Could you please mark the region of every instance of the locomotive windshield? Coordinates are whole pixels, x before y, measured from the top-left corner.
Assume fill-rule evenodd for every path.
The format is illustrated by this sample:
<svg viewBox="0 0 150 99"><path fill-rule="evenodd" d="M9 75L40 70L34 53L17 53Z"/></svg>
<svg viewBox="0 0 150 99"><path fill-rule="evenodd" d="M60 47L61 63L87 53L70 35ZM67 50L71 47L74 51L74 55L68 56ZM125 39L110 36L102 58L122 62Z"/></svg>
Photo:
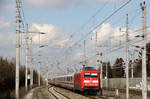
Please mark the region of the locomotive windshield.
<svg viewBox="0 0 150 99"><path fill-rule="evenodd" d="M84 77L87 78L93 78L98 77L98 74L96 73L84 73Z"/></svg>
<svg viewBox="0 0 150 99"><path fill-rule="evenodd" d="M85 67L82 69L87 70L97 70L93 67Z"/></svg>

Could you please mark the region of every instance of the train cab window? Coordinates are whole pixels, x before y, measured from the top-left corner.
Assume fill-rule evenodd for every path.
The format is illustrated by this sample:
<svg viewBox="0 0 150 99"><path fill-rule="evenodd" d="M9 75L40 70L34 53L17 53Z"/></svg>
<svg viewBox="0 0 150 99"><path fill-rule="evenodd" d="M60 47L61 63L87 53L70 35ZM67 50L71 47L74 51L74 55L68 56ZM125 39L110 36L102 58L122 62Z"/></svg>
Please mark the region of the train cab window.
<svg viewBox="0 0 150 99"><path fill-rule="evenodd" d="M72 77L70 77L70 81L72 81Z"/></svg>
<svg viewBox="0 0 150 99"><path fill-rule="evenodd" d="M85 67L82 69L87 70L97 70L93 67Z"/></svg>
<svg viewBox="0 0 150 99"><path fill-rule="evenodd" d="M72 82L72 78L71 76L71 80Z"/></svg>
<svg viewBox="0 0 150 99"><path fill-rule="evenodd" d="M85 79L86 77L90 77L91 76L90 73L84 73L84 75Z"/></svg>
<svg viewBox="0 0 150 99"><path fill-rule="evenodd" d="M67 81L69 81L69 77L67 77Z"/></svg>
<svg viewBox="0 0 150 99"><path fill-rule="evenodd" d="M68 77L68 81L71 81L71 77Z"/></svg>

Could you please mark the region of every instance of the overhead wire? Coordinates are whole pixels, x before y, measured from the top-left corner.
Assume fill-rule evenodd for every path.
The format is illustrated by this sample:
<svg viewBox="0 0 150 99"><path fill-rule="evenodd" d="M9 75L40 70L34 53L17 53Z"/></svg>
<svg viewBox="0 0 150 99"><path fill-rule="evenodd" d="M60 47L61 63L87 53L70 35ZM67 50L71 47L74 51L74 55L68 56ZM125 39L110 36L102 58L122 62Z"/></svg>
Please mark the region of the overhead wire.
<svg viewBox="0 0 150 99"><path fill-rule="evenodd" d="M104 5L97 10L94 14L94 15L93 15L89 18L87 22L86 22L79 28L78 32L75 32L70 35L71 38L80 31L84 29L89 22L95 17L96 17L97 14L98 15L104 8L108 3L106 3L108 2L104 3ZM66 52L68 51L64 51L64 55ZM67 49L69 49L68 47Z"/></svg>
<svg viewBox="0 0 150 99"><path fill-rule="evenodd" d="M73 38L73 36L76 36L74 35L78 33L86 27L88 23L100 13L108 3L106 3L108 2L104 3L104 5L97 10L94 14L94 15L91 16L87 21L88 22L86 22L79 28L78 32L75 32L70 35L71 38ZM64 53L68 52L66 51L65 49ZM69 49L71 47L66 48Z"/></svg>
<svg viewBox="0 0 150 99"><path fill-rule="evenodd" d="M83 40L89 35L94 31L92 30L95 30L100 26L114 15L128 4L133 0L130 0L128 1L124 4L121 6L107 17L97 25L91 30L89 31L91 32L89 32L80 39L67 49L66 50L65 52L71 48L75 46L80 42ZM63 53L63 55L62 58L64 55Z"/></svg>
<svg viewBox="0 0 150 99"><path fill-rule="evenodd" d="M119 50L120 49L125 47L125 43L122 44L122 45L115 49L115 48L110 51L110 49L106 50L105 55L109 55L108 54ZM141 42L142 41L144 40L137 40L137 41L134 39L130 41L128 41L133 43L132 44L130 43L128 44L131 45L137 43ZM150 38L149 36L148 38ZM131 41L135 41L133 42ZM148 33L148 35L149 35L149 34Z"/></svg>
<svg viewBox="0 0 150 99"><path fill-rule="evenodd" d="M112 47L105 50L105 52L104 52L105 54L104 55L108 55L108 54L111 54L113 52L117 51L125 47L125 43L121 44L120 46L117 47ZM135 43L138 43L144 40L136 40L137 38L135 38L129 41L129 44L130 46L134 46L131 44L132 43L135 44ZM138 32L141 31L142 29L137 29L137 30L135 30L132 33ZM149 29L150 28L150 26L147 26L146 29ZM147 34L147 35L150 35L150 34ZM147 38L150 38L150 37L147 37ZM112 49L111 51L110 49ZM134 42L133 41L134 41ZM130 42L131 42L131 43Z"/></svg>
<svg viewBox="0 0 150 99"><path fill-rule="evenodd" d="M109 52L108 52L104 55L107 55L111 53L119 50L120 49L125 47L125 45L122 45L124 46L120 46L119 48L114 49ZM132 44L138 43L144 40L139 40L137 41L136 41ZM128 44L132 46L134 46L130 44L130 43ZM149 36L148 38L150 38Z"/></svg>
<svg viewBox="0 0 150 99"><path fill-rule="evenodd" d="M91 16L79 29L78 32L75 32L70 35L71 37L78 33L85 28L88 23L95 17L99 14L108 3L104 3L104 5L97 10L94 14L94 15Z"/></svg>
<svg viewBox="0 0 150 99"><path fill-rule="evenodd" d="M136 14L135 17L132 18L129 24L131 24L135 19L136 16L137 18L140 14L140 12ZM116 49L114 49L114 51L112 49L111 53L112 52L116 51L126 46L122 46ZM142 30L142 28L135 30L131 33L135 33L138 32ZM150 28L150 26L147 26L146 29ZM110 54L108 53L106 52L106 54ZM134 41L133 39L132 41ZM130 35L130 34L129 33L129 35ZM141 39L141 41L142 41L142 40ZM129 40L129 42L130 42L130 41ZM109 50L109 49L108 48L108 50Z"/></svg>
<svg viewBox="0 0 150 99"><path fill-rule="evenodd" d="M136 16L137 18L140 14L140 12L138 12L135 16L134 18L134 16L132 17L130 22L129 25L131 25L135 19ZM138 32L142 30L142 28L138 29L135 30L131 32L134 33ZM147 30L150 26L147 26L146 28ZM136 10L139 11L139 9ZM130 37L130 34L129 35ZM108 48L108 50L109 50L109 49Z"/></svg>
<svg viewBox="0 0 150 99"><path fill-rule="evenodd" d="M79 44L78 43L82 41L83 39L87 38L87 36L91 34L93 31L94 30L95 30L105 22L107 21L114 15L128 4L133 0L130 0L128 1L122 5L117 9L113 12L107 17L97 25L85 35L80 39L69 47L67 48L61 57L63 57L67 51L71 49L75 46ZM59 56L59 58L60 58L60 57Z"/></svg>
<svg viewBox="0 0 150 99"><path fill-rule="evenodd" d="M124 46L120 46L119 48L114 49L111 51L109 51L111 52L106 54L109 54L120 49L124 47L126 45L122 45ZM137 29L139 30L135 30L134 32L138 32L142 30L143 29ZM142 41L143 40L138 40L138 42L136 41L137 42L133 42L133 44L137 43ZM131 21L130 25L132 22L133 21L135 20L135 18L131 18L134 20L131 20ZM139 17L137 16L135 15L135 17ZM95 57L94 55L92 58ZM145 27L148 28L150 27ZM139 14L138 13L138 15L139 15ZM107 20L106 19L106 21L107 21ZM90 33L91 33L91 32L90 31ZM149 37L148 36L148 38L149 38ZM83 39L82 38L82 40L83 40ZM80 40L79 41L80 43ZM134 40L133 39L133 41L134 41ZM75 44L76 44L76 43L75 42ZM74 46L75 46L75 45L74 44ZM90 57L89 56L89 58L90 58Z"/></svg>

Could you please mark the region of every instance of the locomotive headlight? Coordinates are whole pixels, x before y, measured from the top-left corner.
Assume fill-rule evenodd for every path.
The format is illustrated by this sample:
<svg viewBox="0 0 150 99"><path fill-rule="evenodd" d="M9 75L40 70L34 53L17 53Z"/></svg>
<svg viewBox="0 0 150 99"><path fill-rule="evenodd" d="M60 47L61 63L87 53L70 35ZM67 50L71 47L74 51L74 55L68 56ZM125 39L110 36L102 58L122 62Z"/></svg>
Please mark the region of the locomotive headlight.
<svg viewBox="0 0 150 99"><path fill-rule="evenodd" d="M91 73L92 76L97 76L97 73Z"/></svg>
<svg viewBox="0 0 150 99"><path fill-rule="evenodd" d="M95 83L98 83L98 80L94 80L91 82Z"/></svg>
<svg viewBox="0 0 150 99"><path fill-rule="evenodd" d="M84 83L89 83L91 81L87 80L84 80Z"/></svg>

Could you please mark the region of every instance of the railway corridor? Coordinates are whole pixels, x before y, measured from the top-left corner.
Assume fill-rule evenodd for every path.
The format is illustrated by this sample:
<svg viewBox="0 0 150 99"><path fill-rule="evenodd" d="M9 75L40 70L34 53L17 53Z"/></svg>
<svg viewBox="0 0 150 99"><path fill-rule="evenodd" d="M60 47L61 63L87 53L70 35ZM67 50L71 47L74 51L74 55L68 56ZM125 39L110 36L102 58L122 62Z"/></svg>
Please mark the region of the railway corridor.
<svg viewBox="0 0 150 99"><path fill-rule="evenodd" d="M106 99L106 98L94 96L90 97L91 96L84 96L77 93L72 92L72 91L56 87L50 86L41 86L43 87L38 87L33 89L29 91L30 92L21 99Z"/></svg>
<svg viewBox="0 0 150 99"><path fill-rule="evenodd" d="M69 97L57 91L55 91L57 90L53 88L55 87L52 87L48 88L48 90L51 95L51 97L54 97L54 99L71 99Z"/></svg>
<svg viewBox="0 0 150 99"><path fill-rule="evenodd" d="M41 86L43 87L38 87L33 89L29 91L27 95L26 95L21 99L52 99L54 98L50 97L48 90L49 89L45 86Z"/></svg>

